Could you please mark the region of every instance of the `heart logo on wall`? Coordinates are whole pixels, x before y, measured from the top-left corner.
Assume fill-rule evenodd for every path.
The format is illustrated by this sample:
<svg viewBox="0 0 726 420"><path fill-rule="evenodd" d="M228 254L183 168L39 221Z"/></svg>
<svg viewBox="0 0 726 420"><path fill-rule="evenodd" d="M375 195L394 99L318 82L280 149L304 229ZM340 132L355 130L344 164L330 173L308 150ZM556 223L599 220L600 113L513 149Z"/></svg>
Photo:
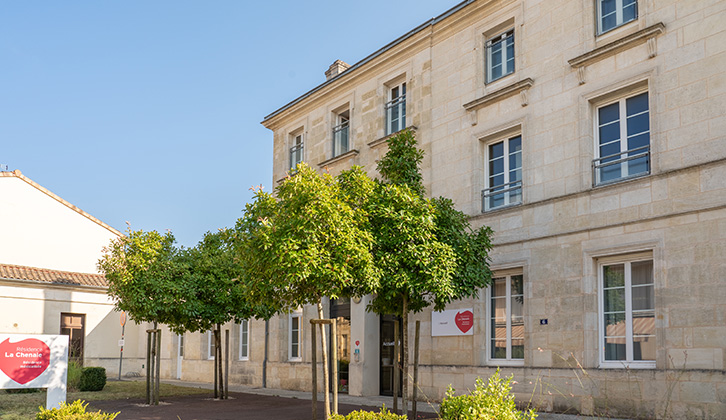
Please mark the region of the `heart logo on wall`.
<svg viewBox="0 0 726 420"><path fill-rule="evenodd" d="M36 339L26 339L15 343L11 343L9 338L0 343L0 369L4 373L11 379L20 384L25 384L35 379L48 369L50 359L50 349L43 341Z"/></svg>
<svg viewBox="0 0 726 420"><path fill-rule="evenodd" d="M468 310L463 312L457 312L455 319L455 323L456 325L462 333L467 333L473 326L473 313Z"/></svg>

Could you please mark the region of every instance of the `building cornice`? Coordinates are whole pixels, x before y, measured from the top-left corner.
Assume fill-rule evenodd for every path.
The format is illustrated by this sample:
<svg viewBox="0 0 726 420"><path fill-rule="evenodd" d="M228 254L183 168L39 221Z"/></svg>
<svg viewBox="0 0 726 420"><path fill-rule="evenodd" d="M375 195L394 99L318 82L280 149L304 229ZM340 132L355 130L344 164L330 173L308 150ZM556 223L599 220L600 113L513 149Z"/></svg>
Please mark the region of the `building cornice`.
<svg viewBox="0 0 726 420"><path fill-rule="evenodd" d="M477 1L475 0L465 0L442 14L425 22L356 63L352 65L349 69L326 81L280 108L265 117L261 123L267 128L274 130L281 114L299 106L308 99L317 94L325 95L324 90L338 88L365 75L366 71L383 63L389 63L401 54L422 45L422 41L429 40L432 35L432 30L426 31L442 22L447 21L446 29L452 25L448 20L458 12ZM430 45L429 41L426 46Z"/></svg>

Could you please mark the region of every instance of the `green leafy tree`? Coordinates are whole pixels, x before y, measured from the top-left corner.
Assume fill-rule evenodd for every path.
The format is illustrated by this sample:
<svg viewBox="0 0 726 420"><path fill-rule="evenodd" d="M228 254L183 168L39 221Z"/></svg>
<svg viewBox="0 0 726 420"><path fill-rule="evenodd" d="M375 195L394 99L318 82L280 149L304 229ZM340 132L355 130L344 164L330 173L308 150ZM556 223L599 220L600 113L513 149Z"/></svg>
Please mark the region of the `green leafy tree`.
<svg viewBox="0 0 726 420"><path fill-rule="evenodd" d="M323 297L335 298L362 295L376 289L378 278L370 251L373 238L365 226L367 219L362 207L356 206L353 197L366 192L365 178L349 173L344 181L349 188L343 190L337 179L328 174L319 174L305 164L299 164L295 174L283 181L272 194L256 189L253 202L247 205L243 217L236 223L239 262L245 269L245 283L251 300L265 303L276 311L289 312L305 305L316 305L319 319L324 318L322 302ZM326 407L326 417L329 413L327 355L327 343L324 329L321 327L322 349Z"/></svg>
<svg viewBox="0 0 726 420"><path fill-rule="evenodd" d="M156 332L159 323L175 326L180 324L180 311L189 299L188 290L180 279L185 271L184 265L180 263L174 237L171 233L161 234L156 231L145 232L141 230L134 231L129 228L126 235L112 240L98 263L99 271L105 275L108 283L107 293L114 299L116 309L126 312L132 320L139 322L152 322ZM147 351L147 366L150 370L147 380L147 402L158 404L158 377L151 367L154 363L158 364L161 345L160 336L151 335L154 344Z"/></svg>
<svg viewBox="0 0 726 420"><path fill-rule="evenodd" d="M490 284L491 274L488 265L488 254L491 248L491 231L488 227L472 230L467 215L455 209L452 200L444 198L426 199L420 167L424 154L417 146L414 134L408 129L388 140L389 150L379 162L377 168L383 179L370 203L371 226L375 241L374 252L377 268L381 270L380 286L370 309L379 314L395 314L401 316L403 325L402 343L403 407L407 407L408 387L408 312L416 313L430 306L441 311L452 301L477 296L480 289Z"/></svg>
<svg viewBox="0 0 726 420"><path fill-rule="evenodd" d="M214 391L215 398L219 396L226 399L227 393L224 388L221 326L231 321L240 322L245 319L256 318L268 318L272 315L269 309L248 299L244 283L240 281L243 277L242 266L237 262L234 245L234 232L222 228L217 232L207 232L199 243L193 248L181 250L178 255L179 264L186 269L179 281L186 292L187 300L180 306L178 317L170 328L179 333L186 331L213 331L216 352L215 356Z"/></svg>

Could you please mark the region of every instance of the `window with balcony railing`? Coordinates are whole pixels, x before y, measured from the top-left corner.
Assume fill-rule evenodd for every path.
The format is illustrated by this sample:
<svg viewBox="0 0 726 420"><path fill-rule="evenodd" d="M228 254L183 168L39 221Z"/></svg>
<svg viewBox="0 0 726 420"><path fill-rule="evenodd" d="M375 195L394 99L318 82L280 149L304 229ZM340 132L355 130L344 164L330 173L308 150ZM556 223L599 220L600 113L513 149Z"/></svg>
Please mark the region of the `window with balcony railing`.
<svg viewBox="0 0 726 420"><path fill-rule="evenodd" d="M592 161L593 185L598 185L615 182L649 174L651 165L648 94L647 92L623 99L598 108L596 113L597 123L597 157Z"/></svg>
<svg viewBox="0 0 726 420"><path fill-rule="evenodd" d="M291 149L290 147L290 169L293 170L297 167L297 165L303 161L303 154L304 150L303 135L299 134L294 136Z"/></svg>
<svg viewBox="0 0 726 420"><path fill-rule="evenodd" d="M336 117L337 125L333 127L332 131L333 139L333 157L340 155L349 151L349 111L346 111Z"/></svg>
<svg viewBox="0 0 726 420"><path fill-rule="evenodd" d="M505 140L496 142L488 145L486 158L487 164L486 170L487 182L487 188L482 191L482 209L486 211L521 203L522 199L522 143L521 134Z"/></svg>
<svg viewBox="0 0 726 420"><path fill-rule="evenodd" d="M386 135L398 132L406 127L406 84L405 82L393 87L389 91L389 101L385 104L386 120Z"/></svg>

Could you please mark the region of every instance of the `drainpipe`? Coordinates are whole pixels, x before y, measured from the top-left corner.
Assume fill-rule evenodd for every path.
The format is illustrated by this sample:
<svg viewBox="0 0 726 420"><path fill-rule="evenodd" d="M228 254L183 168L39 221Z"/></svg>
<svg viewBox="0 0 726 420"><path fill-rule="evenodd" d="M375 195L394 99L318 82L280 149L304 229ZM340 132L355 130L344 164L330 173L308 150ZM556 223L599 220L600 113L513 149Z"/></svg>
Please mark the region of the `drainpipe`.
<svg viewBox="0 0 726 420"><path fill-rule="evenodd" d="M262 387L265 388L267 387L267 371L268 353L269 331L269 320L265 320L265 328L264 351L264 356L262 370Z"/></svg>

